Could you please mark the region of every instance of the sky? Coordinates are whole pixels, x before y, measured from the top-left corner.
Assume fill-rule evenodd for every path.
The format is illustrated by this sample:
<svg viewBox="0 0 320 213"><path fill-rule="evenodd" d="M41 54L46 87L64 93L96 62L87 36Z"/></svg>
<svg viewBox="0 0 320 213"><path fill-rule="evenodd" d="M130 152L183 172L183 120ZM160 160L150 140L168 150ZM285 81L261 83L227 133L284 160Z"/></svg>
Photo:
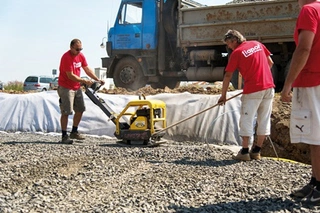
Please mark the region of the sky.
<svg viewBox="0 0 320 213"><path fill-rule="evenodd" d="M100 47L103 37L107 36L107 29L113 26L120 2L120 0L96 0L92 1L80 0L27 0L1 0L0 15L0 59L1 69L0 82L7 83L17 81L23 82L28 75L45 75L52 76L52 69L58 70L61 56L69 49L70 41L74 38L78 38L82 41L83 51L89 65L92 69L101 67L101 58L107 56L106 51ZM231 1L229 0L198 0L196 1L206 5L220 5ZM81 74L85 75L84 70Z"/></svg>

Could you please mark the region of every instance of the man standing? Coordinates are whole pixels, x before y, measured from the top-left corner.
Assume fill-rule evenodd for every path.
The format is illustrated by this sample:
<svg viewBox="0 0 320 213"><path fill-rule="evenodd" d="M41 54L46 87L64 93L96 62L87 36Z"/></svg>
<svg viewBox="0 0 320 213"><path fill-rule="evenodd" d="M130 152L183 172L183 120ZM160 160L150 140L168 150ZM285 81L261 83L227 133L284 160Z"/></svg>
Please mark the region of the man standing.
<svg viewBox="0 0 320 213"><path fill-rule="evenodd" d="M80 83L85 84L89 86L93 83L91 80L80 78L81 67L89 77L100 82L103 86L104 82L103 80L99 80L92 70L88 66L85 56L81 53L82 47L82 42L78 39L73 39L70 44L70 48L61 58L59 70L60 70L58 82L58 91L61 114L60 123L61 123L62 137L61 143L67 144L71 144L74 142L71 139L82 140L85 138L78 133L78 126L81 120L83 112L85 111L85 106L84 102L83 95ZM74 110L75 113L73 119L73 125L72 130L70 134L70 138L67 133L68 116L72 114Z"/></svg>
<svg viewBox="0 0 320 213"><path fill-rule="evenodd" d="M285 102L290 102L292 98L292 105L290 123L290 131L291 143L302 143L309 144L310 150L312 170L310 182L299 190L294 191L291 195L297 198L305 198L306 203L316 205L320 205L320 118L320 68L319 64L320 58L320 2L315 0L298 0L301 10L298 17L294 33L294 39L296 44L296 48L293 54L289 71L281 95L281 100ZM291 90L293 86L293 95L291 95Z"/></svg>
<svg viewBox="0 0 320 213"><path fill-rule="evenodd" d="M242 34L235 30L230 30L225 34L224 41L228 48L232 50L223 80L222 94L218 101L219 104L224 105L227 99L226 94L234 71L239 69L244 81L241 109L240 124L240 135L242 138L242 148L234 158L235 159L244 161L248 161L252 159L261 159L260 151L266 136L270 134L270 129L271 123L270 118L272 110L272 103L274 95L274 86L271 69L273 62L270 56L271 54L262 43L255 41L246 41ZM249 151L249 139L254 133L254 120L257 113L257 144Z"/></svg>

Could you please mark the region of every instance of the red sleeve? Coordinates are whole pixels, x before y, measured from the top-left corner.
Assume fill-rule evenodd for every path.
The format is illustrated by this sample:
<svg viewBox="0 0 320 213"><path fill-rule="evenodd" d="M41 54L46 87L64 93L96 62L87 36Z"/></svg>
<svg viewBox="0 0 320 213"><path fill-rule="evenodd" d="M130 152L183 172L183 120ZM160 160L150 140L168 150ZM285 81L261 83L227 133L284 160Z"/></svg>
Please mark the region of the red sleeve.
<svg viewBox="0 0 320 213"><path fill-rule="evenodd" d="M306 30L311 31L315 33L317 32L318 22L317 17L318 17L316 9L313 7L308 6L304 6L301 10L297 22L296 26L298 31L302 30Z"/></svg>
<svg viewBox="0 0 320 213"><path fill-rule="evenodd" d="M60 71L64 72L69 71L73 71L73 62L71 57L68 57L68 54L64 54L61 59L60 66Z"/></svg>

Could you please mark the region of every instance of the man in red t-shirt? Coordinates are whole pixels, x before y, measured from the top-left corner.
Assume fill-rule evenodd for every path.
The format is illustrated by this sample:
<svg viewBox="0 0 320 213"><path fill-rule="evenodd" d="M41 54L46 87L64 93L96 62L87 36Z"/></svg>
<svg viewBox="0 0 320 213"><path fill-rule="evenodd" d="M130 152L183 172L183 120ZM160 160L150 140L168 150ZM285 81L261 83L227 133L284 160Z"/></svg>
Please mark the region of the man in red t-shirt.
<svg viewBox="0 0 320 213"><path fill-rule="evenodd" d="M240 135L242 139L242 148L234 158L238 160L248 161L252 159L261 159L260 151L266 136L270 134L270 129L271 123L270 119L272 110L272 103L274 95L274 86L271 69L273 62L270 56L271 54L262 43L255 41L246 41L246 40L241 33L235 30L230 30L225 34L224 41L228 48L232 50L223 80L222 94L218 101L219 104L224 105L227 99L227 91L234 71L238 70L242 76L244 81L241 109L240 122ZM249 139L254 135L254 126L255 116L257 116L257 143L251 149L249 154Z"/></svg>
<svg viewBox="0 0 320 213"><path fill-rule="evenodd" d="M320 56L320 2L315 0L298 0L301 9L295 26L294 36L296 48L293 54L289 70L281 95L281 100L285 102L290 102L292 98L292 104L290 122L290 133L291 143L304 143L309 145L312 169L310 182L300 189L293 192L291 196L298 198L302 198L307 204L320 205L320 118L320 65L319 67ZM290 93L293 86L293 94Z"/></svg>
<svg viewBox="0 0 320 213"><path fill-rule="evenodd" d="M78 39L73 39L70 44L70 49L62 56L59 69L60 71L58 81L58 91L61 114L60 123L61 123L62 137L61 143L67 144L71 144L74 142L71 139L82 140L85 138L78 133L78 126L81 120L83 112L85 111L85 107L82 90L81 89L80 83L85 84L89 86L93 83L91 80L80 78L81 67L88 76L103 85L105 81L99 80L92 70L88 66L85 56L81 53L82 47L82 42ZM67 133L68 116L72 114L74 110L75 113L73 119L73 125L72 130L70 134L70 138Z"/></svg>

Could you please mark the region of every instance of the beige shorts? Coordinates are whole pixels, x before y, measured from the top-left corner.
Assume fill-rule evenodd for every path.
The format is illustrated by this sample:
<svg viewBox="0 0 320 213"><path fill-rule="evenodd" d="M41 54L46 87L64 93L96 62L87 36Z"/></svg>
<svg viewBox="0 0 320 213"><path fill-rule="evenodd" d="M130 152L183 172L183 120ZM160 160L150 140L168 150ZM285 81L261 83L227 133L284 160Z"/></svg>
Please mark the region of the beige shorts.
<svg viewBox="0 0 320 213"><path fill-rule="evenodd" d="M254 133L255 119L256 116L257 128L257 135L270 135L272 105L274 94L274 90L275 89L271 88L266 90L256 92L248 94L243 94L241 98L242 104L241 103L240 128L240 133L239 131L240 136L253 136Z"/></svg>
<svg viewBox="0 0 320 213"><path fill-rule="evenodd" d="M85 105L83 97L83 93L81 89L81 88L76 91L72 90L59 86L57 90L58 94L60 98L59 100L59 104L61 112L61 114L71 115L74 112L72 111L79 112L84 112L85 110Z"/></svg>
<svg viewBox="0 0 320 213"><path fill-rule="evenodd" d="M320 85L315 87L297 88L293 88L292 107L290 121L290 133L291 143L304 143L314 145L320 145Z"/></svg>

